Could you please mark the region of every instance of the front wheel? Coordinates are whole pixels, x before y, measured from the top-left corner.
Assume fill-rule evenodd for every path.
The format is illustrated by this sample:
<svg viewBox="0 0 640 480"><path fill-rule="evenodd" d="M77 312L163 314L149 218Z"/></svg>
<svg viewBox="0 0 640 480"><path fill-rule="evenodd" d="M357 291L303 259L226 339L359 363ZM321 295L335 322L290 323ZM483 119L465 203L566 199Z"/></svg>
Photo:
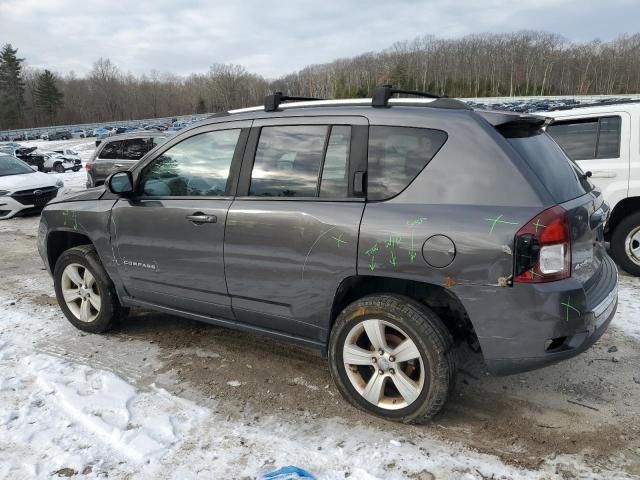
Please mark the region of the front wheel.
<svg viewBox="0 0 640 480"><path fill-rule="evenodd" d="M54 166L54 171L57 173L65 173L65 169L62 163L56 163Z"/></svg>
<svg viewBox="0 0 640 480"><path fill-rule="evenodd" d="M640 276L640 212L635 212L622 220L615 228L611 237L611 255L618 265L623 269L629 273L636 276Z"/></svg>
<svg viewBox="0 0 640 480"><path fill-rule="evenodd" d="M57 300L63 312L69 321L78 329L92 333L101 333L111 329L126 312L120 305L113 284L104 269L93 246L89 245L83 245L66 250L57 260L54 271L54 284Z"/></svg>
<svg viewBox="0 0 640 480"><path fill-rule="evenodd" d="M441 410L454 386L456 369L452 338L438 317L428 308L407 297L396 295L373 295L359 300L348 306L338 317L332 330L329 347L329 364L332 377L338 389L345 399L357 407L384 418L405 423L419 423L429 420Z"/></svg>

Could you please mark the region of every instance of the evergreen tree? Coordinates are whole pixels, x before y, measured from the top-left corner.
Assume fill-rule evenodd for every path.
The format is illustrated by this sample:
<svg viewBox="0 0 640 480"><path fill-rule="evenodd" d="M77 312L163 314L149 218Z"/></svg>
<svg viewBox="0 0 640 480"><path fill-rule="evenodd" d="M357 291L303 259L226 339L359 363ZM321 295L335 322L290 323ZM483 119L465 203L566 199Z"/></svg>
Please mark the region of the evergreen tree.
<svg viewBox="0 0 640 480"><path fill-rule="evenodd" d="M199 97L198 102L196 108L196 113L199 114L207 113L207 111L205 101L202 97Z"/></svg>
<svg viewBox="0 0 640 480"><path fill-rule="evenodd" d="M58 88L56 84L56 76L50 71L45 69L43 73L38 75L36 88L35 89L35 96L37 108L47 116L48 121L52 124L56 117L58 110L63 107L63 94Z"/></svg>
<svg viewBox="0 0 640 480"><path fill-rule="evenodd" d="M5 128L13 128L19 126L23 116L24 98L25 85L22 75L22 63L24 59L17 58L17 49L12 48L11 44L6 44L0 51L0 125Z"/></svg>

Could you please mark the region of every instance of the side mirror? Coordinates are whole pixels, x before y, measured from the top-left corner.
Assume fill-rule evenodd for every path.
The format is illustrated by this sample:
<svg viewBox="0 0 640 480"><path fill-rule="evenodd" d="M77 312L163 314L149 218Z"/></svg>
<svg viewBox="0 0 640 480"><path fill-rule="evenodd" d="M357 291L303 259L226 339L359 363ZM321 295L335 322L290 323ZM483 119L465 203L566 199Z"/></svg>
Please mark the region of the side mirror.
<svg viewBox="0 0 640 480"><path fill-rule="evenodd" d="M133 194L134 189L133 186L133 178L131 172L127 171L119 171L121 172L116 172L111 175L106 179L106 183L108 190L112 193L122 196L127 196Z"/></svg>

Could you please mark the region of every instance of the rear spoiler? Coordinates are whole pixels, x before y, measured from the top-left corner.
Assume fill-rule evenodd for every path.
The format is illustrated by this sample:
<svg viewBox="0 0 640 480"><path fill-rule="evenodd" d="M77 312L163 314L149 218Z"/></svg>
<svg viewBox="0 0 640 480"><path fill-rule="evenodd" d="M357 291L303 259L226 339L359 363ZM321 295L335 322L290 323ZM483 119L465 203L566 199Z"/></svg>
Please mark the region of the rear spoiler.
<svg viewBox="0 0 640 480"><path fill-rule="evenodd" d="M524 115L502 112L478 110L474 112L480 116L489 123L505 137L510 138L526 137L538 134L546 128L553 120L552 118L540 116L528 115Z"/></svg>

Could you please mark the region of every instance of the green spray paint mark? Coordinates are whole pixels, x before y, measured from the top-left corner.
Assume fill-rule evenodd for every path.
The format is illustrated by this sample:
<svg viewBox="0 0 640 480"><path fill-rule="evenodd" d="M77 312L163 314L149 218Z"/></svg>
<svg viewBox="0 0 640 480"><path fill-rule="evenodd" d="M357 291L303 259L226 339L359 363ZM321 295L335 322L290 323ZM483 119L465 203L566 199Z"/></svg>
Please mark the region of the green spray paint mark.
<svg viewBox="0 0 640 480"><path fill-rule="evenodd" d="M402 237L398 235L390 235L388 240L385 241L385 246L387 249L391 249L396 248L398 247L402 239Z"/></svg>
<svg viewBox="0 0 640 480"><path fill-rule="evenodd" d="M494 229L497 224L501 224L518 225L518 222L513 222L502 220L503 216L504 215L500 215L494 219L488 218L483 219L492 223L492 224L490 228L489 233L493 233Z"/></svg>
<svg viewBox="0 0 640 480"><path fill-rule="evenodd" d="M342 239L342 238L344 234L340 234L339 236L332 236L331 238L336 241L336 242L338 249L341 245L342 244L347 244L347 242Z"/></svg>
<svg viewBox="0 0 640 480"><path fill-rule="evenodd" d="M427 220L427 218L422 217L407 221L407 225L410 227L413 227L420 224L425 223L423 222Z"/></svg>
<svg viewBox="0 0 640 480"><path fill-rule="evenodd" d="M578 315L578 316L582 316L579 310L572 305L571 304L570 299L571 301L570 297L568 297L567 302L561 302L561 306L565 306L566 318L567 323L569 320L569 311L571 310L575 311Z"/></svg>
<svg viewBox="0 0 640 480"><path fill-rule="evenodd" d="M370 271L374 271L376 269L377 265L375 261L375 256L372 256L369 263L369 267Z"/></svg>
<svg viewBox="0 0 640 480"><path fill-rule="evenodd" d="M397 258L394 251L392 249L390 253L391 254L390 263L395 267L397 264Z"/></svg>
<svg viewBox="0 0 640 480"><path fill-rule="evenodd" d="M542 277L544 276L536 272L532 269L530 269L529 272L533 278L537 276L538 277Z"/></svg>
<svg viewBox="0 0 640 480"><path fill-rule="evenodd" d="M546 228L546 225L544 225L540 223L540 219L538 218L534 224L533 222L533 225L535 228L536 233L538 233L539 228Z"/></svg>
<svg viewBox="0 0 640 480"><path fill-rule="evenodd" d="M377 243L376 243L366 251L365 254L370 257L369 264L368 264L370 271L374 271L377 267L377 265L375 259L375 254L379 251L379 247Z"/></svg>
<svg viewBox="0 0 640 480"><path fill-rule="evenodd" d="M63 213L64 222L64 226L68 226L71 227L75 230L79 229L78 228L77 212L74 212L70 210L64 210Z"/></svg>
<svg viewBox="0 0 640 480"><path fill-rule="evenodd" d="M414 232L412 229L410 240L411 240L411 244L409 252L410 263L414 263L417 255L417 253L415 249L414 238Z"/></svg>

